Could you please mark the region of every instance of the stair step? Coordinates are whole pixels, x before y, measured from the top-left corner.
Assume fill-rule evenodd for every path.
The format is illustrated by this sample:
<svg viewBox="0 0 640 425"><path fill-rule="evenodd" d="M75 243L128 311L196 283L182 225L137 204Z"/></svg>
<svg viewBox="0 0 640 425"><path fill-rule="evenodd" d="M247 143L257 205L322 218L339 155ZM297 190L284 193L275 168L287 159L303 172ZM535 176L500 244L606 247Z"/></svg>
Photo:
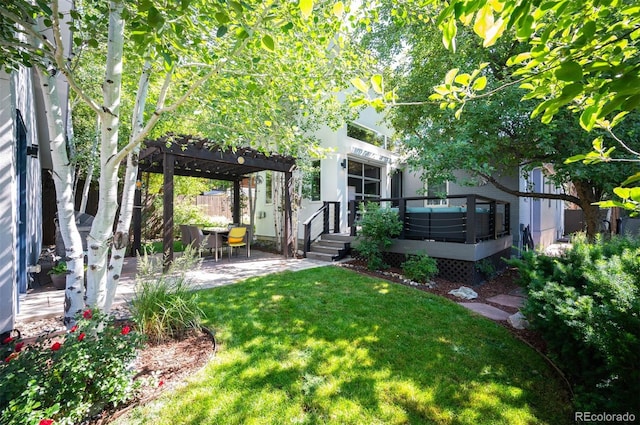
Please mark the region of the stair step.
<svg viewBox="0 0 640 425"><path fill-rule="evenodd" d="M348 243L342 242L343 241L323 240L322 239L313 243L312 246L318 246L337 249L344 249L346 244L348 247Z"/></svg>
<svg viewBox="0 0 640 425"><path fill-rule="evenodd" d="M326 233L321 236L321 240L327 240L336 241L347 242L349 243L353 241L354 237L349 234L345 233Z"/></svg>
<svg viewBox="0 0 640 425"><path fill-rule="evenodd" d="M311 252L307 252L307 258L309 258L317 260L329 262L333 261L334 254L329 254L317 252L309 251Z"/></svg>
<svg viewBox="0 0 640 425"><path fill-rule="evenodd" d="M338 255L340 254L340 250L345 248L343 246L339 247L324 246L313 244L311 247L311 252L328 253L326 254Z"/></svg>

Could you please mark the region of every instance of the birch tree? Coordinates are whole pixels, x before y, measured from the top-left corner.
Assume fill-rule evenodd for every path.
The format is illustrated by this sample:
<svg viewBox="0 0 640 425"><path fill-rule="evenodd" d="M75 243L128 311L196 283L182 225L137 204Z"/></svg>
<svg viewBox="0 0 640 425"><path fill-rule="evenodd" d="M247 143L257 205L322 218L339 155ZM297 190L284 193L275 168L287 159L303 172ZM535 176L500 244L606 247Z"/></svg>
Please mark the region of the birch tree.
<svg viewBox="0 0 640 425"><path fill-rule="evenodd" d="M115 0L90 3L77 0L74 10L60 11L62 0L29 2L18 0L0 8L0 64L9 70L21 65L34 66L38 69L45 94L61 232L65 244L69 271L65 296L64 321L69 327L77 313L89 305L109 310L120 278L131 218L139 149L143 140L155 131L161 132L174 123L184 123L173 127L216 137L227 145L245 143L266 150L294 153L311 140L303 136L316 120L338 119L340 110L331 106L330 88L343 89L352 72L363 67L353 59L339 18L349 11L342 3L302 1L294 3L182 0L178 3L166 2ZM84 282L82 245L74 220L74 208L71 193L73 172L66 154L64 125L54 75L62 75L72 91L98 115L101 124L99 149L100 165L98 210L88 237L86 288ZM73 32L74 45L78 52L103 46L106 50L100 96L95 98L76 76L73 69L74 55L62 41L66 29ZM126 98L135 98L128 139L121 140L123 105ZM125 168L121 201L117 199L120 167L124 162ZM125 80L138 73L138 83L127 93ZM199 115L208 123L185 120L185 116Z"/></svg>

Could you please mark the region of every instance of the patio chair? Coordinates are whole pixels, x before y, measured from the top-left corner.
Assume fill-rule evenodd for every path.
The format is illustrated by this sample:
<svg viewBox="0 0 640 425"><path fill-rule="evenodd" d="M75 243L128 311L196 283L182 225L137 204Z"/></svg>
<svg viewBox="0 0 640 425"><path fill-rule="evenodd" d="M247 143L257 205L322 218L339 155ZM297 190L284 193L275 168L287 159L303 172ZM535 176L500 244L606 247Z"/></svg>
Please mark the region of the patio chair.
<svg viewBox="0 0 640 425"><path fill-rule="evenodd" d="M180 227L181 237L181 241L184 247L188 246L192 243L192 239L190 230L188 225L185 225L181 224Z"/></svg>
<svg viewBox="0 0 640 425"><path fill-rule="evenodd" d="M246 250L247 257L251 256L250 255L250 250L247 235L247 227L232 227L229 231L227 239L227 244L229 251L229 259L231 259L232 252L233 248L238 248L244 246Z"/></svg>
<svg viewBox="0 0 640 425"><path fill-rule="evenodd" d="M191 237L191 243L200 250L206 249L213 255L216 248L216 238L218 238L217 245L218 249L222 250L223 244L222 238L218 235L204 235L203 230L196 226L188 226ZM217 253L215 253L215 258L217 258Z"/></svg>

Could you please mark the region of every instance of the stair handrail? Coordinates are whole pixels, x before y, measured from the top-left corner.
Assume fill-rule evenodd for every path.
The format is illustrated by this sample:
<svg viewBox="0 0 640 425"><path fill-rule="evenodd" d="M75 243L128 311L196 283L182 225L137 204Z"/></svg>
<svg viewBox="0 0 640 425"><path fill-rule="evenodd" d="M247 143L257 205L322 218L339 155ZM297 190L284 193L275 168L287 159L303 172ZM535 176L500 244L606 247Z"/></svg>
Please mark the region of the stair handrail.
<svg viewBox="0 0 640 425"><path fill-rule="evenodd" d="M303 255L306 259L308 253L311 248L311 243L318 239L322 234L326 234L330 232L329 219L330 206L334 205L334 231L335 233L339 232L339 221L340 201L324 201L322 206L303 223L304 229ZM322 216L323 222L322 232L314 236L312 234L312 224L319 216Z"/></svg>

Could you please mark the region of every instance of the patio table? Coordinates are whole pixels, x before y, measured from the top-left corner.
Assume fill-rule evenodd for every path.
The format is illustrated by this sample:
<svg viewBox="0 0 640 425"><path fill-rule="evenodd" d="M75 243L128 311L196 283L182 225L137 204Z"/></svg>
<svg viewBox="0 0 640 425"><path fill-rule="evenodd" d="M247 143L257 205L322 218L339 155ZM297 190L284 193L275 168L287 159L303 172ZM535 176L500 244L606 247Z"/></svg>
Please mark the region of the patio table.
<svg viewBox="0 0 640 425"><path fill-rule="evenodd" d="M218 261L218 249L223 247L221 245L219 246L220 241L226 238L230 230L227 228L205 227L201 229L204 235L214 236L214 261Z"/></svg>

